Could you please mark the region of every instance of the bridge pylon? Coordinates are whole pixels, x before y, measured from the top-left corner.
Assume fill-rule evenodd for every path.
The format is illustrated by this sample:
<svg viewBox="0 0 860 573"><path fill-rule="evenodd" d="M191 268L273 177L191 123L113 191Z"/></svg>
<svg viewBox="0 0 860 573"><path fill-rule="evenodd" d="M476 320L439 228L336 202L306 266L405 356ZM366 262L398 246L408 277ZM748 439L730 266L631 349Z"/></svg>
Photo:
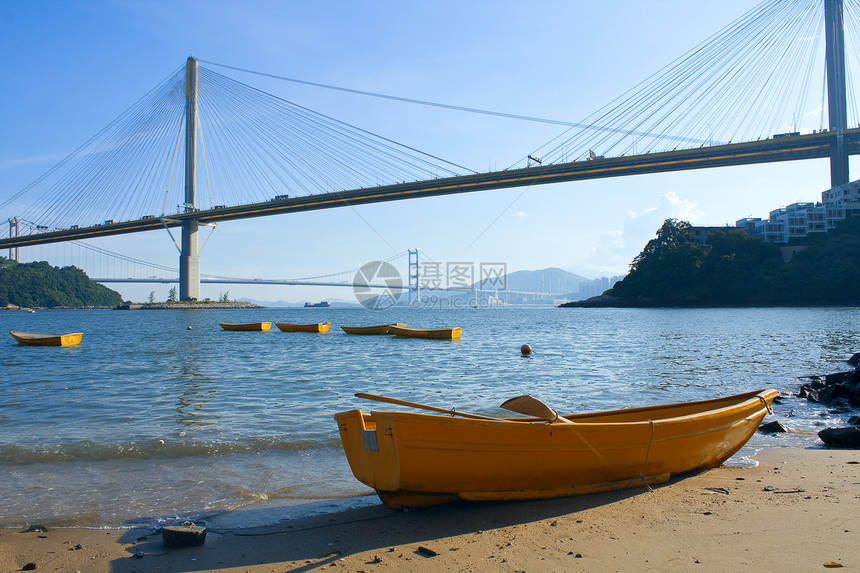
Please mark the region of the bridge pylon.
<svg viewBox="0 0 860 573"><path fill-rule="evenodd" d="M849 170L848 151L842 134L847 128L846 76L844 44L843 0L825 0L826 73L827 77L829 130L835 135L831 145L830 161L831 165L831 188L850 183Z"/></svg>
<svg viewBox="0 0 860 573"><path fill-rule="evenodd" d="M186 65L186 120L185 124L186 134L185 163L185 200L184 207L186 213L196 211L196 156L198 76L198 62L196 58L188 57ZM193 299L200 300L200 267L198 243L199 219L188 219L183 221L182 226L181 252L179 266L179 290L180 300Z"/></svg>
<svg viewBox="0 0 860 573"><path fill-rule="evenodd" d="M17 217L8 218L9 228L9 238L18 237L20 234L20 229L21 217ZM19 246L9 248L9 260L19 262Z"/></svg>
<svg viewBox="0 0 860 573"><path fill-rule="evenodd" d="M417 248L413 250L409 248L408 253L408 293L410 306L415 301L420 300L419 266L419 251Z"/></svg>

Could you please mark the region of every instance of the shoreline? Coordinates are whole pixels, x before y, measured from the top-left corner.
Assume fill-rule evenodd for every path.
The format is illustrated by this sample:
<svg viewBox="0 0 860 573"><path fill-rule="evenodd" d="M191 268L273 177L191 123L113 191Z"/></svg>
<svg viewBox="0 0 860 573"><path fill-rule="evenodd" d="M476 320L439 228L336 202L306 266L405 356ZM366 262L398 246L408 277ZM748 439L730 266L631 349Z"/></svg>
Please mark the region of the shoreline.
<svg viewBox="0 0 860 573"><path fill-rule="evenodd" d="M729 309L742 308L758 309L781 308L852 308L858 306L859 302L839 303L815 303L805 302L801 304L780 303L766 304L761 303L751 304L734 303L730 304L715 304L709 303L703 304L691 303L685 304L673 303L669 304L656 302L652 299L641 296L631 299L603 294L583 299L571 301L556 305L556 308L607 308L630 309Z"/></svg>
<svg viewBox="0 0 860 573"><path fill-rule="evenodd" d="M132 303L128 302L114 307L117 310L186 310L209 309L262 309L268 308L248 302L187 302L165 303Z"/></svg>
<svg viewBox="0 0 860 573"><path fill-rule="evenodd" d="M102 306L94 305L89 306L27 307L21 307L10 304L0 308L0 311L22 311L26 312L39 311L76 310L148 310L225 309L266 309L267 307L248 302L198 302L164 303L134 303L126 302L119 305Z"/></svg>
<svg viewBox="0 0 860 573"><path fill-rule="evenodd" d="M250 529L231 529L230 519L244 512L262 510L252 505L213 519L204 546L178 549L166 549L159 534L148 528L109 529L61 528L23 533L13 529L0 529L0 570L16 571L33 562L40 570L109 572L153 571L247 571L251 573L332 569L343 571L481 571L486 570L535 572L577 570L602 571L717 571L765 566L775 570L819 570L829 562L842 564L845 571L860 571L860 451L766 447L756 454L757 467L724 466L671 480L650 490L643 488L548 500L496 503L458 503L407 512L393 511L370 498L358 506L284 521L275 525Z"/></svg>

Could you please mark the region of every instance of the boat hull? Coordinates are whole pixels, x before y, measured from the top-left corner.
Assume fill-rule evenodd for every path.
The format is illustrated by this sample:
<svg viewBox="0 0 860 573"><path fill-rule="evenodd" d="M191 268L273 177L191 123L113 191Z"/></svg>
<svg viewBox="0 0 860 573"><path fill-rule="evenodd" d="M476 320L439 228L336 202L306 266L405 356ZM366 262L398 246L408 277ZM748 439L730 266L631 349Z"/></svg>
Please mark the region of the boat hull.
<svg viewBox="0 0 860 573"><path fill-rule="evenodd" d="M389 329L388 333L397 336L416 338L439 339L445 339L449 340L460 339L462 332L462 328L458 327L454 328L441 328L433 329L391 325Z"/></svg>
<svg viewBox="0 0 860 573"><path fill-rule="evenodd" d="M238 324L228 323L219 323L224 330L231 331L261 331L265 332L270 330L272 323L270 322L261 322L259 323Z"/></svg>
<svg viewBox="0 0 860 573"><path fill-rule="evenodd" d="M376 490L383 502L392 507L434 505L459 499L474 500L506 500L548 498L598 492L662 483L676 474L718 466L742 447L757 429L778 392L765 390L714 400L568 416L575 424L551 424L533 419L480 420L406 412L376 411L369 414L356 410L335 414L343 446L355 477Z"/></svg>
<svg viewBox="0 0 860 573"><path fill-rule="evenodd" d="M342 330L348 334L361 335L382 335L389 334L389 330L391 326L404 327L406 323L395 323L391 324L357 327L345 326L341 326Z"/></svg>
<svg viewBox="0 0 860 573"><path fill-rule="evenodd" d="M65 347L78 345L81 341L83 333L69 333L63 334L41 333L12 331L10 333L20 345L39 346L58 346Z"/></svg>
<svg viewBox="0 0 860 573"><path fill-rule="evenodd" d="M330 323L301 324L279 323L275 323L278 329L279 329L283 332L301 332L324 333L328 332L330 328Z"/></svg>

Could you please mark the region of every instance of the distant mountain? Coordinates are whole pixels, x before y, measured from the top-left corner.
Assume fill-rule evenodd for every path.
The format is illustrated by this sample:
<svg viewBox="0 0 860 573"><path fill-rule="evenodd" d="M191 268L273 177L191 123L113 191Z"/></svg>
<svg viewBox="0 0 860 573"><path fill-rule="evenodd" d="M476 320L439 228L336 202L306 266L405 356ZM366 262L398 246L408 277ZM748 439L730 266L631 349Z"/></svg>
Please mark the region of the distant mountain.
<svg viewBox="0 0 860 573"><path fill-rule="evenodd" d="M569 293L578 291L580 284L592 280L556 267L552 267L541 270L527 271L518 271L505 275L505 281L493 280L484 280L477 284L479 289L493 289L501 282L505 283L505 288L501 290L528 292Z"/></svg>
<svg viewBox="0 0 860 573"><path fill-rule="evenodd" d="M495 290L501 283L505 288L499 288L500 292L505 290L518 292L553 293L561 295L565 293L578 293L580 284L592 280L555 267L531 271L518 271L504 275L504 280L492 280L488 279L471 286L486 290ZM250 302L258 305L272 308L283 307L303 307L306 301L302 300L295 302L257 300L248 298L238 298L238 302ZM458 297L466 301L474 295L467 293L461 293L444 290L434 291L430 289L422 288L421 293L428 297L433 292L437 298L444 298ZM307 302L316 303L326 299L333 307L356 307L360 305L356 302L335 298L321 298ZM399 305L407 304L409 300L405 290L400 298ZM570 299L573 295L561 296ZM534 302L533 296L529 301Z"/></svg>
<svg viewBox="0 0 860 573"><path fill-rule="evenodd" d="M247 302L266 307L288 307L301 306L304 304L286 302L281 300L275 301L264 301L245 297L237 298L237 302Z"/></svg>

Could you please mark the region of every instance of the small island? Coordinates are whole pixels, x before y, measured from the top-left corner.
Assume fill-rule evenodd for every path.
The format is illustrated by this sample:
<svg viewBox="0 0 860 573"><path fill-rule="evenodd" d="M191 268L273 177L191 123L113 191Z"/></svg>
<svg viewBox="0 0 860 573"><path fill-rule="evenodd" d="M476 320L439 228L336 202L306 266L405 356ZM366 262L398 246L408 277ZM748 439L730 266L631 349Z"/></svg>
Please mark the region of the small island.
<svg viewBox="0 0 860 573"><path fill-rule="evenodd" d="M127 300L121 304L116 306L116 310L181 310L218 309L257 309L265 307L249 302L243 302L229 301L225 302L211 301L202 301L191 300L187 301L166 302L154 303L133 303Z"/></svg>
<svg viewBox="0 0 860 573"><path fill-rule="evenodd" d="M177 287L172 287L169 291L167 301L163 302L155 302L155 292L150 292L148 303L134 303L130 301L126 301L116 307L119 310L170 310L183 309L188 310L211 309L242 309L265 308L265 307L249 302L243 302L231 301L229 298L229 291L220 295L217 301L206 298L201 301L194 299L178 300Z"/></svg>
<svg viewBox="0 0 860 573"><path fill-rule="evenodd" d="M559 307L648 307L823 306L860 305L860 219L845 220L834 230L792 242L782 248L775 243L765 242L741 229L729 227L713 231L703 244L696 241L690 223L669 218L631 264L629 275L598 297L565 303Z"/></svg>
<svg viewBox="0 0 860 573"><path fill-rule="evenodd" d="M217 301L206 299L202 301L193 300L179 301L175 287L171 289L167 302L155 302L153 292L148 303L134 303L122 300L121 294L93 281L80 269L74 266L54 267L47 262L19 263L0 256L0 310L79 308L101 308L127 310L150 309L240 309L266 308L253 303L229 301L229 292L222 294Z"/></svg>

